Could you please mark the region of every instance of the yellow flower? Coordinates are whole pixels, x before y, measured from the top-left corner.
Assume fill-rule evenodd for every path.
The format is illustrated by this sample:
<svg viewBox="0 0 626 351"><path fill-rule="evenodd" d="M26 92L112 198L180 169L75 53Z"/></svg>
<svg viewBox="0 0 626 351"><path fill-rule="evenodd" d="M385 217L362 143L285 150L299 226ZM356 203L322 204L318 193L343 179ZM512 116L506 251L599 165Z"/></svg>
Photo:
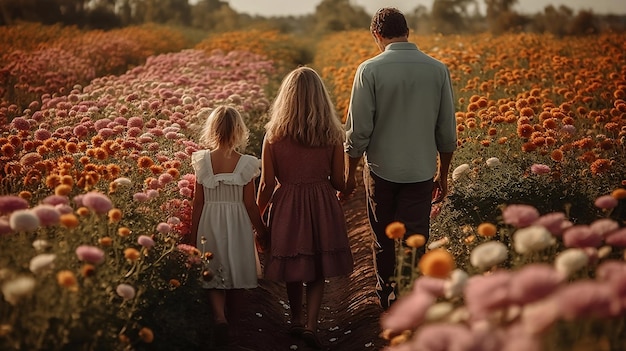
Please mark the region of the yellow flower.
<svg viewBox="0 0 626 351"><path fill-rule="evenodd" d="M404 224L400 222L396 221L391 223L386 227L385 231L387 236L391 239L398 239L403 237L406 232L406 228Z"/></svg>
<svg viewBox="0 0 626 351"><path fill-rule="evenodd" d="M410 236L406 239L406 244L410 247L415 248L419 248L425 245L426 241L425 237L419 234L415 234Z"/></svg>
<svg viewBox="0 0 626 351"><path fill-rule="evenodd" d="M453 257L446 249L435 249L425 253L420 260L418 266L420 272L424 275L439 278L447 278L454 269L456 265Z"/></svg>
<svg viewBox="0 0 626 351"><path fill-rule="evenodd" d="M484 222L479 225L477 229L478 234L485 237L493 237L497 232L497 228L494 224L486 222Z"/></svg>

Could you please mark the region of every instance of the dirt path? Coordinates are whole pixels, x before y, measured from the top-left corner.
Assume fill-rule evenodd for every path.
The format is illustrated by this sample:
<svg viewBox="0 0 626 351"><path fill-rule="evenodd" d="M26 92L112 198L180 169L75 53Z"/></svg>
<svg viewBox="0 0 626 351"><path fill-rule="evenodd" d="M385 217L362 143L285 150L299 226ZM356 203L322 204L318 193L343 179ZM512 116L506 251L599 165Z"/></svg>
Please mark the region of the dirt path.
<svg viewBox="0 0 626 351"><path fill-rule="evenodd" d="M364 193L362 189L353 197L343 204L348 225L348 232L355 263L355 270L349 277L332 279L327 282L320 316L319 337L329 350L351 351L380 350L385 345L385 341L379 337L379 319L382 309L379 305L375 289L376 280L373 265L372 241L366 214ZM240 345L255 351L301 350L310 350L302 341L287 334L289 311L287 296L283 285L262 280L259 288L248 292L250 307L246 312Z"/></svg>

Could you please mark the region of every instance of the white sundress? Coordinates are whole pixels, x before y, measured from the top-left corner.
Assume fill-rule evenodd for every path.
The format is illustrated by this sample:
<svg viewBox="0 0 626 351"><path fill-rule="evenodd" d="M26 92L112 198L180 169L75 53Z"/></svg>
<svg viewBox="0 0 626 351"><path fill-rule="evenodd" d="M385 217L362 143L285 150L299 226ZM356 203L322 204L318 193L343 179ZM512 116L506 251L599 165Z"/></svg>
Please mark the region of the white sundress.
<svg viewBox="0 0 626 351"><path fill-rule="evenodd" d="M204 194L204 205L199 222L197 248L203 252L208 251L214 254L208 265L214 275L213 280L202 282L203 288L229 289L236 288L250 289L258 286L258 257L255 245L252 225L243 201L243 189L246 184L260 175L260 159L250 155L242 155L239 160L233 172L214 174L209 150L201 150L193 153L191 159L192 166L195 172L197 182L203 186ZM206 239L203 245L202 238Z"/></svg>

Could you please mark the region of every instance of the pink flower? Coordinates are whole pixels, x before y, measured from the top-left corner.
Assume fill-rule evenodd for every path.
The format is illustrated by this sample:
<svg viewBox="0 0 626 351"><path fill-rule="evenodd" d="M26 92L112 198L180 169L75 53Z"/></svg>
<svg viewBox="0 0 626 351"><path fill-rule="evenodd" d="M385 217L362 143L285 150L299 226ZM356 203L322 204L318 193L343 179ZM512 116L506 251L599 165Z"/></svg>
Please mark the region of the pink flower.
<svg viewBox="0 0 626 351"><path fill-rule="evenodd" d="M133 127L136 128L143 128L144 125L143 120L141 117L135 117L137 116L128 118L127 125L127 126L129 129Z"/></svg>
<svg viewBox="0 0 626 351"><path fill-rule="evenodd" d="M563 242L566 247L576 247L580 248L589 247L599 247L602 245L603 239L601 235L591 230L591 228L587 225L574 225L566 230L563 234Z"/></svg>
<svg viewBox="0 0 626 351"><path fill-rule="evenodd" d="M49 196L48 196L42 200L42 203L51 205L55 206L61 204L69 204L69 199L67 196L55 195L51 195Z"/></svg>
<svg viewBox="0 0 626 351"><path fill-rule="evenodd" d="M146 248L151 248L153 247L155 243L153 239L150 237L146 235L142 235L138 237L138 243L142 246Z"/></svg>
<svg viewBox="0 0 626 351"><path fill-rule="evenodd" d="M514 204L512 205L508 205L502 212L504 222L519 228L527 227L537 220L539 217L539 213L537 209L529 205Z"/></svg>
<svg viewBox="0 0 626 351"><path fill-rule="evenodd" d="M614 316L619 312L621 308L619 300L617 300L614 292L609 285L593 281L586 280L584 281L576 281L565 286L555 293L554 299L559 303L562 318L566 320L570 320L586 318L606 318Z"/></svg>
<svg viewBox="0 0 626 351"><path fill-rule="evenodd" d="M129 300L135 297L136 292L134 287L128 284L119 284L116 289L117 294L125 300Z"/></svg>
<svg viewBox="0 0 626 351"><path fill-rule="evenodd" d="M605 243L607 244L615 247L626 248L626 227L612 232L607 235L605 239Z"/></svg>
<svg viewBox="0 0 626 351"><path fill-rule="evenodd" d="M602 218L594 221L589 225L590 229L597 234L604 237L619 228L619 224L617 221L607 218Z"/></svg>
<svg viewBox="0 0 626 351"><path fill-rule="evenodd" d="M535 225L539 225L545 227L553 235L558 236L562 233L563 229L563 225L566 221L565 214L562 212L553 212L540 216L536 221L531 224Z"/></svg>
<svg viewBox="0 0 626 351"><path fill-rule="evenodd" d="M413 339L412 345L414 350L427 351L465 350L476 350L481 349L471 330L467 327L461 324L441 323L435 323L426 325L418 330L417 334Z"/></svg>
<svg viewBox="0 0 626 351"><path fill-rule="evenodd" d="M46 204L41 204L33 208L32 211L37 215L42 226L55 225L59 223L61 214L55 206Z"/></svg>
<svg viewBox="0 0 626 351"><path fill-rule="evenodd" d="M189 188L180 188L179 191L180 195L184 196L185 197L189 197L189 198L193 196L193 193L191 189Z"/></svg>
<svg viewBox="0 0 626 351"><path fill-rule="evenodd" d="M160 186L164 186L168 184L173 181L173 177L171 174L167 173L164 173L159 176L158 181Z"/></svg>
<svg viewBox="0 0 626 351"><path fill-rule="evenodd" d="M7 214L13 212L17 210L23 210L28 208L29 206L28 202L24 199L18 196L10 195L0 196L0 214Z"/></svg>
<svg viewBox="0 0 626 351"><path fill-rule="evenodd" d="M147 202L149 199L147 194L143 192L138 192L140 193L135 193L133 196L133 200L137 202Z"/></svg>
<svg viewBox="0 0 626 351"><path fill-rule="evenodd" d="M147 195L149 199L153 199L158 197L159 193L159 191L155 189L148 189L146 192Z"/></svg>
<svg viewBox="0 0 626 351"><path fill-rule="evenodd" d="M436 297L442 297L444 294L444 286L447 280L443 279L426 276L421 276L414 281L413 291L416 293L421 292L425 292Z"/></svg>
<svg viewBox="0 0 626 351"><path fill-rule="evenodd" d="M1 218L0 216L0 235L4 235L12 233L13 231L10 225L8 220L5 218Z"/></svg>
<svg viewBox="0 0 626 351"><path fill-rule="evenodd" d="M157 225L157 231L163 234L166 234L170 232L172 228L171 227L168 223L167 223L162 222Z"/></svg>
<svg viewBox="0 0 626 351"><path fill-rule="evenodd" d="M551 171L549 166L542 164L533 164L531 167L531 172L538 175L547 174Z"/></svg>
<svg viewBox="0 0 626 351"><path fill-rule="evenodd" d="M428 309L430 307L435 303L436 297L424 291L414 291L407 296L402 297L389 308L388 313L381 316L381 325L384 330L389 329L395 333L399 333L405 330L414 329L423 323Z"/></svg>
<svg viewBox="0 0 626 351"><path fill-rule="evenodd" d="M47 139L51 137L52 135L52 133L46 129L41 129L41 128L37 130L34 133L35 140L39 140L42 141Z"/></svg>
<svg viewBox="0 0 626 351"><path fill-rule="evenodd" d="M597 198L594 203L595 206L601 209L610 209L615 208L618 204L619 201L615 198L610 195L604 195Z"/></svg>
<svg viewBox="0 0 626 351"><path fill-rule="evenodd" d="M106 214L109 210L113 208L113 205L111 201L105 194L98 192L93 191L86 194L82 197L82 204L91 210L97 213L102 214Z"/></svg>
<svg viewBox="0 0 626 351"><path fill-rule="evenodd" d="M547 264L534 263L526 265L518 271L514 273L509 285L509 299L513 302L520 304L525 304L533 302L542 298L550 294L558 288L563 282L565 277Z"/></svg>
<svg viewBox="0 0 626 351"><path fill-rule="evenodd" d="M101 249L97 247L86 245L81 245L76 248L76 254L79 260L89 263L96 264L100 264L104 261L105 257L105 253Z"/></svg>
<svg viewBox="0 0 626 351"><path fill-rule="evenodd" d="M469 278L465 286L465 299L466 305L472 316L472 319L485 319L491 312L510 305L509 288L513 275L510 271L499 270L489 275L476 275Z"/></svg>

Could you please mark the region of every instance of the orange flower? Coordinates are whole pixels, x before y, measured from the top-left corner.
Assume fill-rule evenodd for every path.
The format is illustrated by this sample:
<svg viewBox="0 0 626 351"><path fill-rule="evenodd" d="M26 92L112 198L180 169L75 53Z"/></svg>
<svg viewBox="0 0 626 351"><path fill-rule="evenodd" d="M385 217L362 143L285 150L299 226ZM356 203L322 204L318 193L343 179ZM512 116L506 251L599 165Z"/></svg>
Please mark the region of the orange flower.
<svg viewBox="0 0 626 351"><path fill-rule="evenodd" d="M64 226L68 228L74 228L78 226L79 224L78 218L73 214L71 213L67 213L69 214L62 214L60 217L60 223Z"/></svg>
<svg viewBox="0 0 626 351"><path fill-rule="evenodd" d="M108 247L112 245L112 238L107 236L108 237L103 237L98 240L98 241L101 246Z"/></svg>
<svg viewBox="0 0 626 351"><path fill-rule="evenodd" d="M94 275L96 269L94 265L90 264L84 264L81 268L81 275L84 277L90 277Z"/></svg>
<svg viewBox="0 0 626 351"><path fill-rule="evenodd" d="M497 228L494 224L486 222L484 222L479 225L477 229L478 234L485 237L490 237L494 236L497 232Z"/></svg>
<svg viewBox="0 0 626 351"><path fill-rule="evenodd" d="M439 248L426 252L419 261L418 268L423 275L439 278L447 278L456 265L453 257L447 250Z"/></svg>
<svg viewBox="0 0 626 351"><path fill-rule="evenodd" d="M610 160L606 159L596 159L590 166L591 172L595 175L601 174L605 173L610 170L612 165Z"/></svg>
<svg viewBox="0 0 626 351"><path fill-rule="evenodd" d="M86 216L90 213L88 208L83 206L80 206L76 211L76 213L80 216Z"/></svg>
<svg viewBox="0 0 626 351"><path fill-rule="evenodd" d="M68 270L62 270L57 273L57 281L59 285L73 291L77 291L78 289L77 280L75 275L72 271Z"/></svg>
<svg viewBox="0 0 626 351"><path fill-rule="evenodd" d="M175 279L170 279L170 281L169 282L172 287L176 288L180 286L181 284L179 280Z"/></svg>
<svg viewBox="0 0 626 351"><path fill-rule="evenodd" d="M153 332L150 328L144 327L140 329L138 334L141 340L146 343L150 343L154 340L154 336Z"/></svg>
<svg viewBox="0 0 626 351"><path fill-rule="evenodd" d="M72 189L72 187L68 185L64 184L60 184L55 187L55 193L56 195L67 196L71 193Z"/></svg>
<svg viewBox="0 0 626 351"><path fill-rule="evenodd" d="M138 250L134 248L126 248L124 251L124 256L127 260L131 261L135 261L140 258L140 254Z"/></svg>
<svg viewBox="0 0 626 351"><path fill-rule="evenodd" d="M154 163L154 162L150 157L146 156L142 156L138 158L137 163L137 164L139 168L148 168L155 164Z"/></svg>
<svg viewBox="0 0 626 351"><path fill-rule="evenodd" d="M419 234L415 234L410 236L406 239L406 242L407 246L414 248L419 248L425 245L426 241L425 237Z"/></svg>
<svg viewBox="0 0 626 351"><path fill-rule="evenodd" d="M120 221L122 217L122 212L121 210L117 208L114 208L108 211L108 213L109 223L116 223Z"/></svg>
<svg viewBox="0 0 626 351"><path fill-rule="evenodd" d="M611 194L612 197L619 200L626 199L626 189L622 188L618 188L614 190L613 190Z"/></svg>
<svg viewBox="0 0 626 351"><path fill-rule="evenodd" d="M404 224L400 222L396 221L391 223L386 227L385 231L387 236L391 239L398 239L403 237L406 232L406 228Z"/></svg>
<svg viewBox="0 0 626 351"><path fill-rule="evenodd" d="M564 156L563 152L559 149L556 149L551 152L551 159L557 162L561 162L563 160Z"/></svg>
<svg viewBox="0 0 626 351"><path fill-rule="evenodd" d="M118 235L122 237L126 237L130 235L131 234L131 230L129 228L125 227L122 227L118 228Z"/></svg>
<svg viewBox="0 0 626 351"><path fill-rule="evenodd" d="M31 192L29 191L20 191L18 195L21 198L26 200L30 200L32 197L33 196Z"/></svg>
<svg viewBox="0 0 626 351"><path fill-rule="evenodd" d="M531 125L527 124L519 124L517 128L517 133L519 137L525 138L529 138L535 130L534 129Z"/></svg>

